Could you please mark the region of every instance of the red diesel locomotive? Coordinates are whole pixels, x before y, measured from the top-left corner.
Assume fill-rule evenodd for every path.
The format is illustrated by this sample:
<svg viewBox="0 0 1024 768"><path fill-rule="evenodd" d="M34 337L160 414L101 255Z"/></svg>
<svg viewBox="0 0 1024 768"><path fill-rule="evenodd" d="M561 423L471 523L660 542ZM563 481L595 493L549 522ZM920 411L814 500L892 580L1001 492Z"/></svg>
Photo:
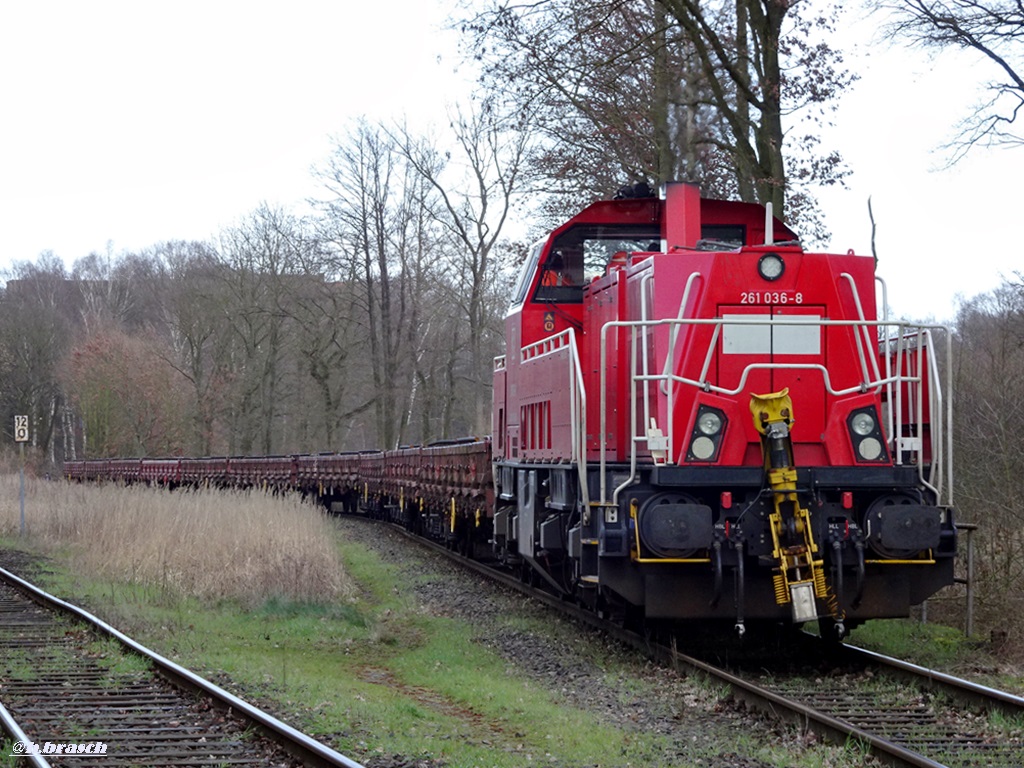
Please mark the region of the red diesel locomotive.
<svg viewBox="0 0 1024 768"><path fill-rule="evenodd" d="M937 359L950 351L947 329L888 321L876 308L875 260L869 256L805 253L794 233L759 205L703 199L692 184L668 184L660 197L629 197L592 204L534 247L524 265L505 322L507 353L495 360L492 436L489 441L464 441L383 452L244 458L100 460L68 463L71 478L291 488L317 495L328 504L393 520L475 556L491 555L528 578L610 616L733 624L742 635L748 622L798 625L818 618L823 631L837 636L868 618L902 616L953 579L956 539L952 503L949 386L941 387Z"/></svg>
<svg viewBox="0 0 1024 768"><path fill-rule="evenodd" d="M806 253L792 232L758 205L702 199L693 185L668 184L661 197L630 198L594 203L535 246L523 271L505 323L507 354L496 361L492 441L496 500L492 539L499 554L524 560L556 590L575 595L600 609L638 611L648 618L731 620L742 634L747 619L799 624L816 619L837 634L867 618L900 616L953 580L956 535L951 504L950 411L942 399L935 344L949 342L942 327L912 327L878 318L874 258Z"/></svg>

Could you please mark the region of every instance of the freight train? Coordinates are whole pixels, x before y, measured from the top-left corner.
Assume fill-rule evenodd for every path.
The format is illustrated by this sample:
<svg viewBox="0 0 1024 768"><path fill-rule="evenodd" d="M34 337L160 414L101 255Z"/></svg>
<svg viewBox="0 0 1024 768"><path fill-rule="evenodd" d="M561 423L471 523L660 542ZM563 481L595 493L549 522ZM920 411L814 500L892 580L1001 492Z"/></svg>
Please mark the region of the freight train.
<svg viewBox="0 0 1024 768"><path fill-rule="evenodd" d="M69 478L290 488L315 495L337 509L366 511L446 542L470 556L489 557L559 594L611 617L732 625L742 635L749 623L797 626L816 619L824 634L837 637L869 618L901 616L952 581L957 542L952 495L950 378L939 365L951 350L945 327L892 321L885 315L885 290L871 255L810 253L768 206L701 198L697 186L667 184L657 196L630 191L586 208L533 247L524 263L505 320L506 352L495 360L491 438L365 453L233 458L94 460L68 463Z"/></svg>

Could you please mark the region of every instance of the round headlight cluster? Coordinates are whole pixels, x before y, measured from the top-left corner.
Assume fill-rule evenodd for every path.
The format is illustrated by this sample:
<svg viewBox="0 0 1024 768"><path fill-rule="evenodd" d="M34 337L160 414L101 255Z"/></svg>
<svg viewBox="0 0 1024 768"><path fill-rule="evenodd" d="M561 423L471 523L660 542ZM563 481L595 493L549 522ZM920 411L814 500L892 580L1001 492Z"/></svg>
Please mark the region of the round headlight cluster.
<svg viewBox="0 0 1024 768"><path fill-rule="evenodd" d="M762 278L768 281L774 281L781 277L785 269L785 264L781 256L775 253L769 253L762 256L758 262L758 272Z"/></svg>
<svg viewBox="0 0 1024 768"><path fill-rule="evenodd" d="M876 412L872 406L855 411L848 418L847 422L851 440L858 461L876 462L887 459L886 451Z"/></svg>
<svg viewBox="0 0 1024 768"><path fill-rule="evenodd" d="M691 461L703 461L712 462L717 460L727 421L725 413L708 405L700 405L691 433L687 453L687 459Z"/></svg>

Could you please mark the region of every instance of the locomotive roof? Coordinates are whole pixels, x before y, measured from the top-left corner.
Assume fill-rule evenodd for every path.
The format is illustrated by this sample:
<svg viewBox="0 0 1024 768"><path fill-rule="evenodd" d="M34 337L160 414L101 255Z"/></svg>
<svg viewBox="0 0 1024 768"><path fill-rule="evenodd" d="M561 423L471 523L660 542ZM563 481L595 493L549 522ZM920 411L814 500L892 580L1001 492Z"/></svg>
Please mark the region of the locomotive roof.
<svg viewBox="0 0 1024 768"><path fill-rule="evenodd" d="M591 204L552 233L556 236L578 225L630 225L638 227L650 227L651 231L665 232L665 216L680 215L681 211L671 210L666 199L652 198L622 199L599 201ZM760 204L709 198L699 198L701 228L708 229L719 227L743 227L744 234L743 245L756 245L764 242L766 207ZM773 217L775 241L799 241L799 236L777 217Z"/></svg>

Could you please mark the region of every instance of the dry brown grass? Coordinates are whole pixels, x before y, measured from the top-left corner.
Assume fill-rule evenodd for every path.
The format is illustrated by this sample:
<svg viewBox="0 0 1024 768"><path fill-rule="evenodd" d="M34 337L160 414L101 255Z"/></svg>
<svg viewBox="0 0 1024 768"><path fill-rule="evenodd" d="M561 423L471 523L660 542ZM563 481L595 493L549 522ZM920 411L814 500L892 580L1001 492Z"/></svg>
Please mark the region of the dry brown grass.
<svg viewBox="0 0 1024 768"><path fill-rule="evenodd" d="M353 591L335 547L331 528L322 512L294 497L274 497L259 493L209 491L172 493L145 487L93 486L26 478L26 524L28 543L46 553L65 553L74 569L100 578L146 585L173 593L210 600L235 599L254 606L272 597L301 601L326 601L345 597ZM17 475L0 475L0 536L19 536L19 496Z"/></svg>

